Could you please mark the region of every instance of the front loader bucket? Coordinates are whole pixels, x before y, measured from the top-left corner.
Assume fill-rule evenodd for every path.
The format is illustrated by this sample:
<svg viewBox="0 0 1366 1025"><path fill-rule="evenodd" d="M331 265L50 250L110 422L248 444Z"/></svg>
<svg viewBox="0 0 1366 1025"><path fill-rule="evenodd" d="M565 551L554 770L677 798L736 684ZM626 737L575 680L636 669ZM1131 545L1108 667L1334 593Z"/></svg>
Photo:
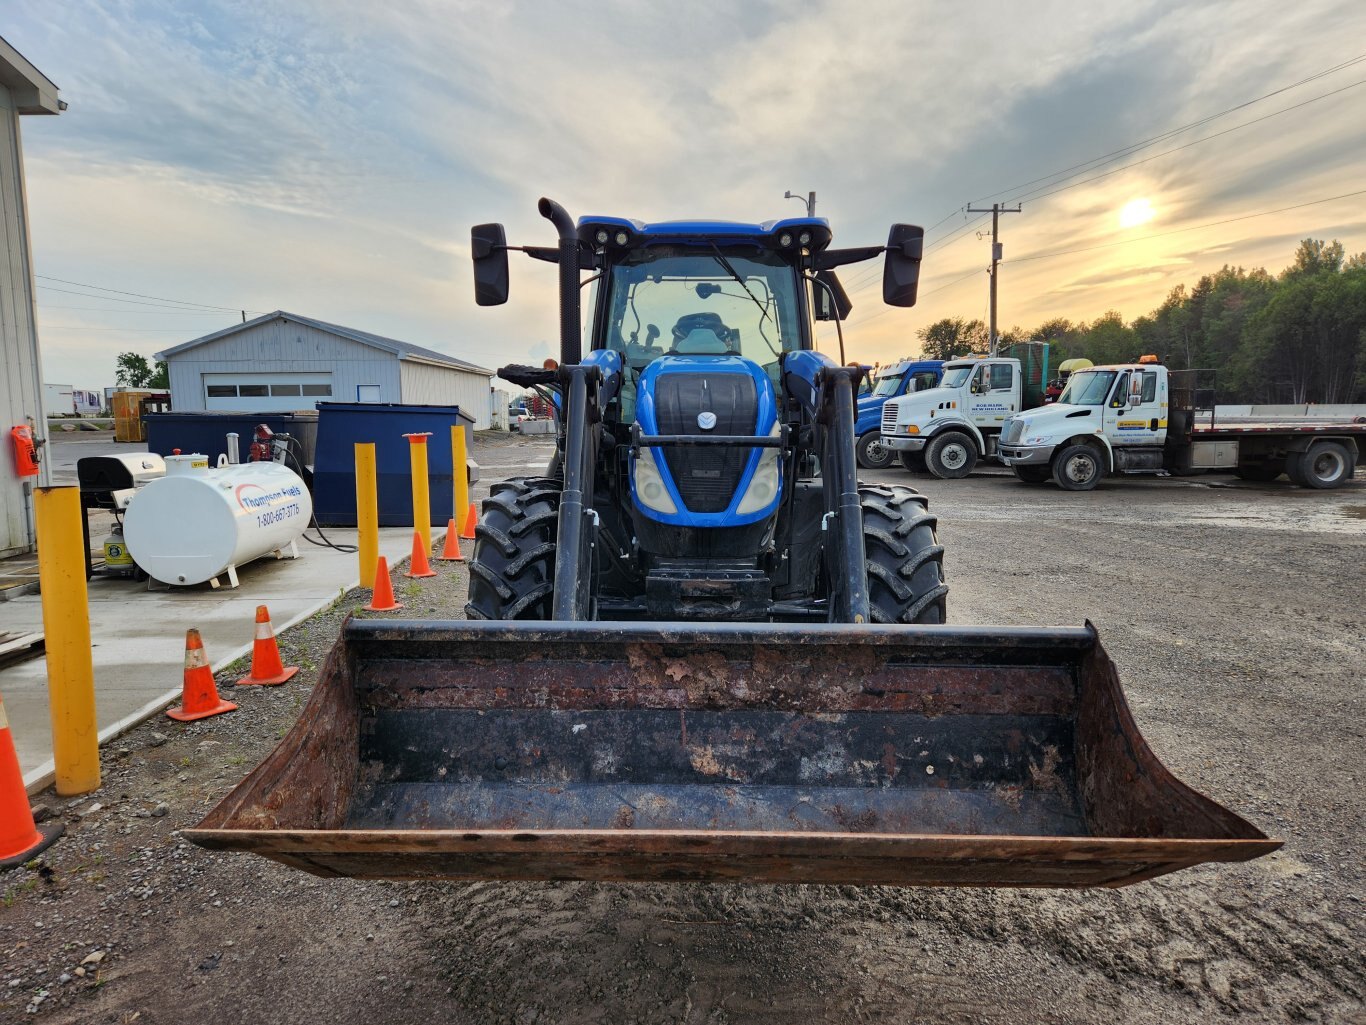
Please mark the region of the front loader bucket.
<svg viewBox="0 0 1366 1025"><path fill-rule="evenodd" d="M373 878L664 880L966 886L1121 886L1206 861L1246 861L1280 846L1241 818L1180 783L1152 754L1127 710L1115 671L1092 628L1060 629L717 624L350 621L300 719L276 750L187 836L206 848L252 851L319 875Z"/></svg>

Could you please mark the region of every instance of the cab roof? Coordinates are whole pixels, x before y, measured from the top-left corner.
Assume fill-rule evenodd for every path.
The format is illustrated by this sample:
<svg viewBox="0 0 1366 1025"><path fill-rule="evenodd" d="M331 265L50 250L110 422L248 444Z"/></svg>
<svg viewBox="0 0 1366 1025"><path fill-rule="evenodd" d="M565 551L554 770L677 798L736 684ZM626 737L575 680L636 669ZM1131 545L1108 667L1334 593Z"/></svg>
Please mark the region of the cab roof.
<svg viewBox="0 0 1366 1025"><path fill-rule="evenodd" d="M593 246L598 230L607 230L614 244L619 231L625 231L628 240L626 245L647 245L666 241L751 240L757 243L771 245L785 233L798 237L804 232L809 232L811 237L805 248L812 250L824 249L831 241L832 233L827 219L806 217L785 218L756 223L704 219L649 222L610 216L589 216L578 219L577 229L580 240Z"/></svg>

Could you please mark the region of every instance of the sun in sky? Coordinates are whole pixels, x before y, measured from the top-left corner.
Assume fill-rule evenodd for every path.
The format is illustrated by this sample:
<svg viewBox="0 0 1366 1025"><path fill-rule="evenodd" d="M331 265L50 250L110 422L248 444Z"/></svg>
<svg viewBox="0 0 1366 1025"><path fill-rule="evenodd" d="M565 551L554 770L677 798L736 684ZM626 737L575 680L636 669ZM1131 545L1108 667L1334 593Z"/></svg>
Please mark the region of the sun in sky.
<svg viewBox="0 0 1366 1025"><path fill-rule="evenodd" d="M1119 212L1119 220L1122 228L1131 228L1145 223L1152 220L1155 215L1151 202L1148 198L1136 198L1125 204Z"/></svg>

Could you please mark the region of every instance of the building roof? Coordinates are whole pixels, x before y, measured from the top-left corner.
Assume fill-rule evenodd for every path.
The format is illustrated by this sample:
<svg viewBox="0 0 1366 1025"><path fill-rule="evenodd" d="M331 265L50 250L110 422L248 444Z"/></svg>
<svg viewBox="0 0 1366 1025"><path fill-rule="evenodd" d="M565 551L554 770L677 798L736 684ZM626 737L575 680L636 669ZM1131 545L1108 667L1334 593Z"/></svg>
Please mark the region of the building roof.
<svg viewBox="0 0 1366 1025"><path fill-rule="evenodd" d="M202 345L277 319L303 324L393 354L400 359L434 364L492 377L493 371L443 353L406 342L278 310L243 323L232 326L169 348L155 354L156 359L163 360Z"/></svg>
<svg viewBox="0 0 1366 1025"><path fill-rule="evenodd" d="M14 98L16 108L19 114L57 114L67 106L59 99L57 86L37 69L4 39L0 36L0 86L8 88Z"/></svg>

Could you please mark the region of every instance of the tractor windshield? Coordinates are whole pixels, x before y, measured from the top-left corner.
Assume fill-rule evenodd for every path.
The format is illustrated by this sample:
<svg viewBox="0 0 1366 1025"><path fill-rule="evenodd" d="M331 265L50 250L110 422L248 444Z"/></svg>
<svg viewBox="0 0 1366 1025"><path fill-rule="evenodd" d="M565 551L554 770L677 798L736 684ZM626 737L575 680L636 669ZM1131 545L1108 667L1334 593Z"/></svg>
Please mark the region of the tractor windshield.
<svg viewBox="0 0 1366 1025"><path fill-rule="evenodd" d="M621 350L631 368L637 371L664 354L741 355L767 368L776 383L780 353L802 348L796 270L778 254L752 248L660 245L640 248L627 253L608 272L605 301L606 331L595 347Z"/></svg>

